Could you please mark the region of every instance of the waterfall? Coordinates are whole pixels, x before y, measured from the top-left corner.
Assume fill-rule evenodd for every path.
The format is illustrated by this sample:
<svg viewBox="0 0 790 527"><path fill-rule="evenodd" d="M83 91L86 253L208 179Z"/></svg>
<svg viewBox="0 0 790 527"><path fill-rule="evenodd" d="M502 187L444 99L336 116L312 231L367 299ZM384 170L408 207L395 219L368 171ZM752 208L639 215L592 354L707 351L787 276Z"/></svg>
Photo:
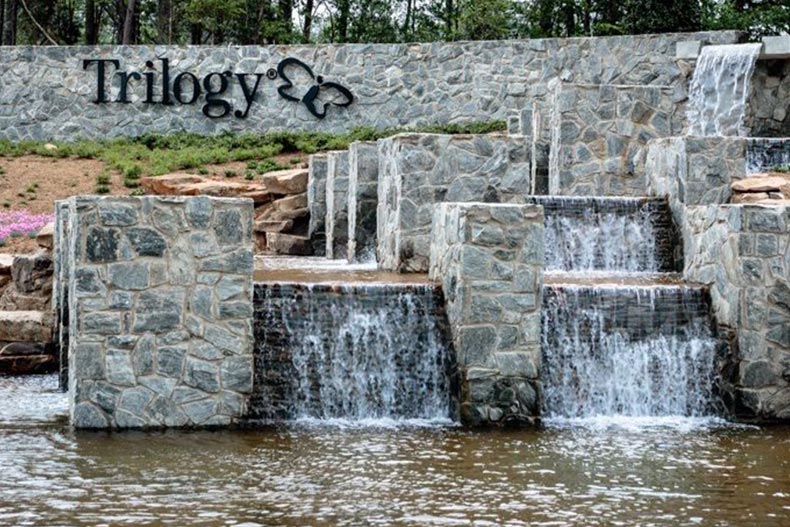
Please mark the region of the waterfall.
<svg viewBox="0 0 790 527"><path fill-rule="evenodd" d="M790 166L790 141L785 138L749 138L747 141L746 156L746 164L747 174L760 173L767 171L780 166Z"/></svg>
<svg viewBox="0 0 790 527"><path fill-rule="evenodd" d="M710 415L713 408L714 367L718 341L713 335L707 296L703 289L680 286L618 287L593 287L545 286L542 316L543 377L546 412L549 417L640 416L657 416L678 415L693 416Z"/></svg>
<svg viewBox="0 0 790 527"><path fill-rule="evenodd" d="M745 111L750 89L751 77L762 43L748 44L704 46L698 58L689 88L689 102L687 114L689 125L688 135L697 136L743 136L748 135L743 125Z"/></svg>
<svg viewBox="0 0 790 527"><path fill-rule="evenodd" d="M381 419L447 419L451 417L451 356L441 296L433 285L361 284L332 285L314 284L256 284L257 387L252 399L251 416L264 419L297 419L302 418L364 420Z"/></svg>
<svg viewBox="0 0 790 527"><path fill-rule="evenodd" d="M610 271L641 272L675 271L674 243L675 233L669 209L664 200L637 198L592 198L551 196L531 199L544 206L546 270L557 271L603 270Z"/></svg>

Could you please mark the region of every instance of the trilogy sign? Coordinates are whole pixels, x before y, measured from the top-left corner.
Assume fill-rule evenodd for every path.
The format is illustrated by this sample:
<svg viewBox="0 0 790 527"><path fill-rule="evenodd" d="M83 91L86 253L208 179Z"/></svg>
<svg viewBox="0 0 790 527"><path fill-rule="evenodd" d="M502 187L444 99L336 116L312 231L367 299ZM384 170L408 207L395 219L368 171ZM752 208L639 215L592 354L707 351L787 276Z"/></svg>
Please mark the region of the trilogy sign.
<svg viewBox="0 0 790 527"><path fill-rule="evenodd" d="M310 67L298 59L289 57L280 61L276 68L271 68L265 73L234 73L230 71L208 73L201 79L191 72L183 72L173 75L167 58L157 58L162 63L158 80L155 61L145 61L146 68L154 71L136 72L119 71L121 62L117 59L83 59L83 71L95 66L97 74L96 97L93 102L97 104L114 103L131 103L129 93L140 80L145 84L145 97L143 103L170 106L177 104L188 105L194 104L203 96L205 100L201 110L205 116L211 118L223 118L232 113L237 118L246 118L255 99L262 79L275 80L279 78L282 82L277 88L278 94L286 100L303 103L310 113L321 120L325 117L330 106L346 107L352 104L354 97L350 90L336 82L326 82L321 75L315 75ZM243 108L233 110L232 102L223 97L234 82L239 84L244 100ZM119 94L113 102L109 98L105 81L113 75L118 77ZM298 86L291 80L296 74L301 79L307 79L307 85ZM161 86L160 98L155 98L154 87L157 83ZM108 67L115 68L108 76Z"/></svg>

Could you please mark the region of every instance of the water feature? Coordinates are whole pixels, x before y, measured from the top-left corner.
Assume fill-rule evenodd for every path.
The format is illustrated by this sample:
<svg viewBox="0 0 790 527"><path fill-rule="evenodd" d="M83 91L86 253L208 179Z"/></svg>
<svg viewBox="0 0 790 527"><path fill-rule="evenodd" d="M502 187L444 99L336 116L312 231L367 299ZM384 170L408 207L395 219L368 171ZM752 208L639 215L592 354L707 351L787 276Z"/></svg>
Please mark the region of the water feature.
<svg viewBox="0 0 790 527"><path fill-rule="evenodd" d="M735 427L714 420L653 418L637 426L635 420L548 424L544 430L479 433L451 427L349 427L296 425L258 430L183 432L75 432L65 423L65 395L48 392L57 386L56 376L28 379L0 378L0 474L0 525L19 527L50 525L87 526L106 525L214 527L404 525L588 525L739 525L782 526L790 510L790 428ZM60 410L52 412L51 397L60 398ZM39 396L32 392L32 384L44 390Z"/></svg>
<svg viewBox="0 0 790 527"><path fill-rule="evenodd" d="M420 278L386 282L375 272L336 271L330 278L314 271L301 273L291 270L287 276L264 274L269 279L276 276L278 281L261 281L255 285L256 391L251 402L250 415L252 419L344 419L348 420L417 419L448 421L454 416L452 397L453 360L441 293L436 286Z"/></svg>
<svg viewBox="0 0 790 527"><path fill-rule="evenodd" d="M695 69L689 87L689 100L687 114L689 126L688 135L697 136L745 136L744 119L751 83L751 78L762 44L743 44L704 46L696 62Z"/></svg>
<svg viewBox="0 0 790 527"><path fill-rule="evenodd" d="M746 168L747 174L760 173L765 172L773 168L781 166L790 166L790 141L786 138L750 138L747 140L746 153Z"/></svg>
<svg viewBox="0 0 790 527"><path fill-rule="evenodd" d="M596 270L638 272L674 271L676 267L675 245L676 235L670 210L664 199L551 196L530 197L530 200L544 206L545 224L546 268L550 270L563 270L567 271Z"/></svg>
<svg viewBox="0 0 790 527"><path fill-rule="evenodd" d="M542 345L544 352L544 393L548 417L641 416L706 416L716 412L714 394L715 360L719 342L714 336L707 293L703 288L674 285L586 285L550 284L544 287Z"/></svg>

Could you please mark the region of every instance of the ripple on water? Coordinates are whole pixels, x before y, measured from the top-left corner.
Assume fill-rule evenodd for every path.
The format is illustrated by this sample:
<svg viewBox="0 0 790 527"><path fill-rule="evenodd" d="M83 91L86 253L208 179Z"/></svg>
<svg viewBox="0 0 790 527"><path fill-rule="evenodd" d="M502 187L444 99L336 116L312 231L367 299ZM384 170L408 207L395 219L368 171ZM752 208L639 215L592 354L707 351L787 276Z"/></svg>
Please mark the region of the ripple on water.
<svg viewBox="0 0 790 527"><path fill-rule="evenodd" d="M0 425L10 425L22 423L37 423L41 424L61 422L66 418L68 411L68 400L67 395L59 390L59 384L58 375L47 375L15 376L0 376Z"/></svg>

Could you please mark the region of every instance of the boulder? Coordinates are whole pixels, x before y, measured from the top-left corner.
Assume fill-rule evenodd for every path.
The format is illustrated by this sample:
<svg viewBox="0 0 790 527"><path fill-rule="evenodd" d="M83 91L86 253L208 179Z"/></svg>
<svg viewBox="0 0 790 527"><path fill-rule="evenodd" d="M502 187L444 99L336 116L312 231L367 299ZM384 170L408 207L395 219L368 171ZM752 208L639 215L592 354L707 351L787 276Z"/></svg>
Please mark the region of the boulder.
<svg viewBox="0 0 790 527"><path fill-rule="evenodd" d="M257 232L288 232L293 228L294 220L285 220L281 221L273 220L259 220L255 222L254 230Z"/></svg>
<svg viewBox="0 0 790 527"><path fill-rule="evenodd" d="M152 176L142 177L140 180L141 187L150 193L158 195L180 195L179 190L183 185L189 184L198 183L205 179L200 176L191 174L179 173L173 173L160 176Z"/></svg>
<svg viewBox="0 0 790 527"><path fill-rule="evenodd" d="M733 192L744 193L781 192L783 187L790 184L790 175L787 176L779 175L779 173L771 173L771 175L755 175L733 182L731 186Z"/></svg>
<svg viewBox="0 0 790 527"><path fill-rule="evenodd" d="M54 270L53 261L50 253L43 250L30 254L24 254L16 255L13 261L12 268L12 277L14 284L19 292L24 293L29 293L40 292L48 297L51 292L53 274Z"/></svg>
<svg viewBox="0 0 790 527"><path fill-rule="evenodd" d="M279 212L290 212L302 209L306 209L308 207L307 194L305 193L291 195L277 200L272 203L275 210Z"/></svg>
<svg viewBox="0 0 790 527"><path fill-rule="evenodd" d="M40 229L36 236L36 241L39 246L48 250L52 250L53 246L54 228L54 222L50 222L44 226Z"/></svg>
<svg viewBox="0 0 790 527"><path fill-rule="evenodd" d="M52 330L50 317L48 312L40 311L0 311L0 341L11 342L22 342L45 343L51 342L52 336Z"/></svg>
<svg viewBox="0 0 790 527"><path fill-rule="evenodd" d="M14 255L10 254L0 254L0 277L5 275L10 276L13 263L14 259Z"/></svg>
<svg viewBox="0 0 790 527"><path fill-rule="evenodd" d="M53 354L46 354L42 355L0 355L0 375L34 375L52 373L57 372L59 368L59 359Z"/></svg>
<svg viewBox="0 0 790 527"><path fill-rule="evenodd" d="M770 199L769 194L764 192L756 192L752 193L736 193L732 195L730 202L734 204L750 203L754 203Z"/></svg>
<svg viewBox="0 0 790 527"><path fill-rule="evenodd" d="M266 233L266 246L268 251L276 254L291 255L310 255L312 252L312 245L309 237L280 233Z"/></svg>
<svg viewBox="0 0 790 527"><path fill-rule="evenodd" d="M296 209L288 211L278 211L274 205L270 204L256 210L256 220L271 221L283 221L309 217L309 209L307 208Z"/></svg>
<svg viewBox="0 0 790 527"><path fill-rule="evenodd" d="M305 193L307 189L309 170L304 168L297 168L292 169L268 172L262 175L262 180L264 185L270 192L278 194L296 194Z"/></svg>

